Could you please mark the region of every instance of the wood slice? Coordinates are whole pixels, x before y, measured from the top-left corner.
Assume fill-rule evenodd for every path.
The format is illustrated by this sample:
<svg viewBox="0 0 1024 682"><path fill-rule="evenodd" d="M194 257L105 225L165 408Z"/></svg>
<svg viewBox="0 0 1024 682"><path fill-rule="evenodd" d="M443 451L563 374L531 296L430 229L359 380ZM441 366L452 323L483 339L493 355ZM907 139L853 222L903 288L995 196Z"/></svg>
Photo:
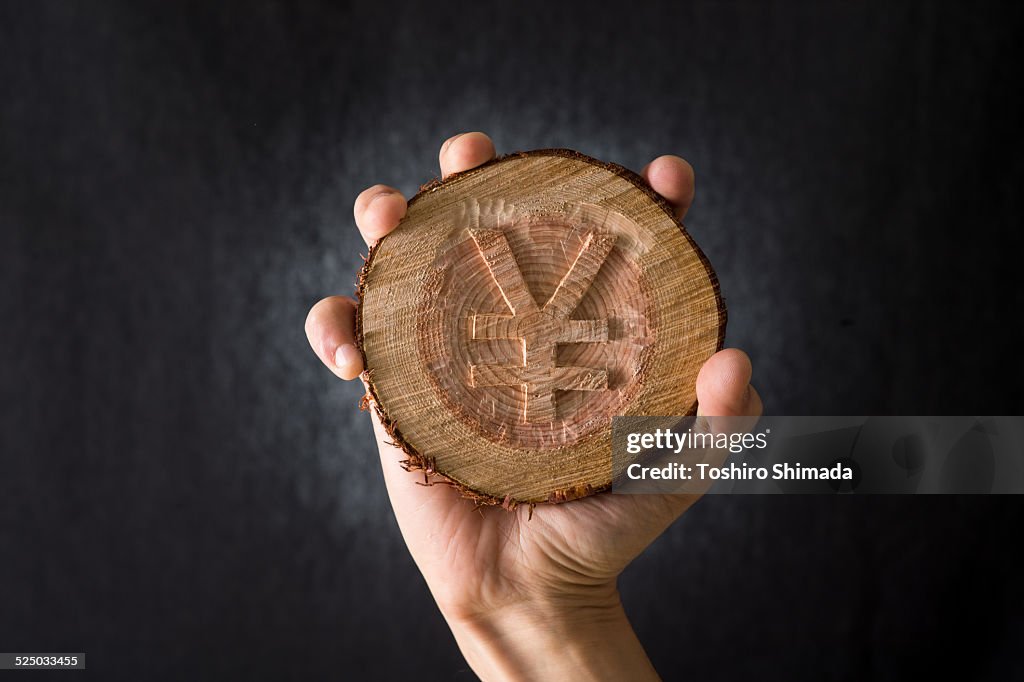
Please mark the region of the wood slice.
<svg viewBox="0 0 1024 682"><path fill-rule="evenodd" d="M611 418L615 415L682 415L696 412L695 380L702 363L722 346L726 317L716 276L707 260L665 203L636 173L568 150L542 150L510 155L426 186L412 200L400 226L372 248L360 276L357 336L366 365L370 397L392 439L407 453L406 468L439 474L482 503L505 504L567 501L608 489L612 481Z"/></svg>

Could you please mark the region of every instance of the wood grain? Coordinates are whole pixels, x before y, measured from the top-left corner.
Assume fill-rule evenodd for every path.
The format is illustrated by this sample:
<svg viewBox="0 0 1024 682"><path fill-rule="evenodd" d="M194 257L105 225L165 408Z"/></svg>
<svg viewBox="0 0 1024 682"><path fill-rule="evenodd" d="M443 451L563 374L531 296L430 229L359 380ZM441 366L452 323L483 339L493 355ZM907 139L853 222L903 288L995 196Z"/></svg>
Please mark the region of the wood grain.
<svg viewBox="0 0 1024 682"><path fill-rule="evenodd" d="M608 489L612 479L611 416L692 414L696 409L695 380L701 364L722 345L726 315L713 269L664 201L631 171L566 150L542 150L511 155L427 186L410 201L408 213L398 228L374 246L360 275L357 335L366 364L370 398L394 441L409 455L404 466L442 476L481 503L506 505L570 500Z"/></svg>

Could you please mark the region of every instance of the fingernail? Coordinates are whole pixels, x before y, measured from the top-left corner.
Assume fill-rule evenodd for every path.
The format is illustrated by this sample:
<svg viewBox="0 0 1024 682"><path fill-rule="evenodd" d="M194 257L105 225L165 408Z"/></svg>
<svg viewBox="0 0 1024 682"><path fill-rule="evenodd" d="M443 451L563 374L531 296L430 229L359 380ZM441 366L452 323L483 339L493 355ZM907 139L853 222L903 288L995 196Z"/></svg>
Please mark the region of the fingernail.
<svg viewBox="0 0 1024 682"><path fill-rule="evenodd" d="M350 366L358 366L361 362L361 357L358 351L353 344L347 343L340 345L336 351L334 360L335 364L338 369L343 369Z"/></svg>

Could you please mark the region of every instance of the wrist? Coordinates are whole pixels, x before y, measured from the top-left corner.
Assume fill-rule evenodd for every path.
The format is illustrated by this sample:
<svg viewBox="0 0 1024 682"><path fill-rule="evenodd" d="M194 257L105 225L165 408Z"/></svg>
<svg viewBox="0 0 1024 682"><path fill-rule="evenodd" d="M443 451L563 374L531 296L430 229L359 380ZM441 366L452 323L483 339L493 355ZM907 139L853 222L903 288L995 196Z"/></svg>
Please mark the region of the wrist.
<svg viewBox="0 0 1024 682"><path fill-rule="evenodd" d="M442 610L465 658L479 677L487 682L498 680L596 679L635 680L658 679L625 614L615 584L596 586L590 591L556 596L539 596L485 610L450 605Z"/></svg>

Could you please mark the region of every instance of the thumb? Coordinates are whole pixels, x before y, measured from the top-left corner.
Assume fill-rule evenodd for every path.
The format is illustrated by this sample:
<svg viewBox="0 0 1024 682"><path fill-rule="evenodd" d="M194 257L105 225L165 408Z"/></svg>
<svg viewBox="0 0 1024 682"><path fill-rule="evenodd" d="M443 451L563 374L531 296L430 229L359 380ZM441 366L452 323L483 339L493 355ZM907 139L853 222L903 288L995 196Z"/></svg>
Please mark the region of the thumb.
<svg viewBox="0 0 1024 682"><path fill-rule="evenodd" d="M757 392L750 384L752 373L752 364L747 354L738 349L726 349L717 353L707 360L700 371L696 383L699 415L706 416L760 416L763 408L761 400Z"/></svg>

